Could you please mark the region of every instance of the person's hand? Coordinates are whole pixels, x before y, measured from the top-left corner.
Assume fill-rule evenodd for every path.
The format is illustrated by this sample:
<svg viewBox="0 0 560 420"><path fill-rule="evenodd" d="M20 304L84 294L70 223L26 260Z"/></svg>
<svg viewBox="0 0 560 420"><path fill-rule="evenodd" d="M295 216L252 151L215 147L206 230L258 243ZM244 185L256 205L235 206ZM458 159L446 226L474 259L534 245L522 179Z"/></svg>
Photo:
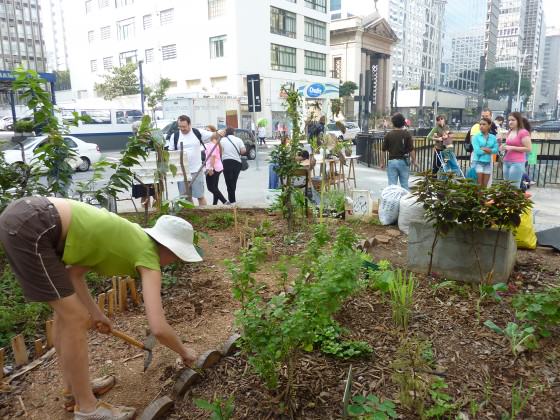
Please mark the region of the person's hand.
<svg viewBox="0 0 560 420"><path fill-rule="evenodd" d="M213 175L214 171L211 167L209 170L208 168L208 175L211 176Z"/></svg>
<svg viewBox="0 0 560 420"><path fill-rule="evenodd" d="M493 151L490 148L486 147L482 147L481 150L488 154L489 154Z"/></svg>
<svg viewBox="0 0 560 420"><path fill-rule="evenodd" d="M192 349L185 347L183 354L181 355L181 359L183 364L188 367L192 367L197 358L197 357L196 353Z"/></svg>
<svg viewBox="0 0 560 420"><path fill-rule="evenodd" d="M105 334L109 334L112 330L112 323L108 317L101 313L92 316L92 324L93 328L97 330L99 332Z"/></svg>
<svg viewBox="0 0 560 420"><path fill-rule="evenodd" d="M220 130L219 129L217 133L222 137L226 136L225 135L225 130L223 129Z"/></svg>
<svg viewBox="0 0 560 420"><path fill-rule="evenodd" d="M385 166L387 166L383 163L380 164L380 169L383 169L381 170L385 169Z"/></svg>

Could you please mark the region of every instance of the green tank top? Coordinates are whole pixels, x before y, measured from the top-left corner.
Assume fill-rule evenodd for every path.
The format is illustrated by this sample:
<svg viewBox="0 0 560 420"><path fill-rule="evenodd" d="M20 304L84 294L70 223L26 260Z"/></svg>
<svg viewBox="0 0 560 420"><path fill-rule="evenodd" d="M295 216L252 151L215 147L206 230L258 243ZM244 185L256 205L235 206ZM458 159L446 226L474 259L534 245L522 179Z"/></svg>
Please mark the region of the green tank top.
<svg viewBox="0 0 560 420"><path fill-rule="evenodd" d="M71 221L64 246L63 262L68 265L88 267L93 271L101 275L111 276L120 275L137 276L137 266L160 271L159 256L156 242L149 237L140 226L104 209L99 209L87 204L68 199L72 210Z"/></svg>

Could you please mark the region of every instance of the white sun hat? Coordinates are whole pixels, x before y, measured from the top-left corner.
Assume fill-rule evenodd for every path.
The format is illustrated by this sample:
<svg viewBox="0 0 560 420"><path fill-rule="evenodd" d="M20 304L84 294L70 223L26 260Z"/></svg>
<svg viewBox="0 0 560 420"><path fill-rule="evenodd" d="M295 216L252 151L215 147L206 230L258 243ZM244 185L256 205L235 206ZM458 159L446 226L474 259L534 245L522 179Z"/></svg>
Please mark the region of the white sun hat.
<svg viewBox="0 0 560 420"><path fill-rule="evenodd" d="M194 231L192 225L184 219L174 216L164 215L159 218L153 228L145 228L144 231L157 242L170 250L178 257L182 260L188 262L198 262L203 260L193 244Z"/></svg>

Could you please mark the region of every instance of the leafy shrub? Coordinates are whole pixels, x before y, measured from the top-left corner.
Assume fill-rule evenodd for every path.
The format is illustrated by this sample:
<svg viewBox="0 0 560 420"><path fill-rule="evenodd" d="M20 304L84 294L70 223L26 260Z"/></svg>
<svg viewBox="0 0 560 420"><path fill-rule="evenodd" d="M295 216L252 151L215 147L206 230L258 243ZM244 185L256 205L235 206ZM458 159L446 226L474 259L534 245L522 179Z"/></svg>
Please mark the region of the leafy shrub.
<svg viewBox="0 0 560 420"><path fill-rule="evenodd" d="M213 403L202 399L195 399L194 401L196 406L207 411L211 413L210 420L229 420L232 416L234 411L233 396L225 400L220 398L216 398Z"/></svg>
<svg viewBox="0 0 560 420"><path fill-rule="evenodd" d="M373 350L369 344L363 341L345 340L342 337L344 331L335 321L330 325L326 326L323 330L317 333L314 343L324 353L336 357L344 359L348 359L368 356L373 353ZM311 346L305 350L312 350L313 346Z"/></svg>
<svg viewBox="0 0 560 420"><path fill-rule="evenodd" d="M537 342L535 336L534 337L535 328L530 326L524 325L521 326L513 322L508 322L507 326L503 329L497 326L493 321L488 320L483 324L496 333L504 335L508 340L510 345L510 349L515 358L520 353L526 349L533 349L537 347Z"/></svg>
<svg viewBox="0 0 560 420"><path fill-rule="evenodd" d="M219 231L228 229L229 227L233 226L234 222L234 215L231 213L227 213L213 213L206 219L205 223L206 227L210 229Z"/></svg>
<svg viewBox="0 0 560 420"><path fill-rule="evenodd" d="M34 125L33 121L27 120L17 120L14 126L14 132L19 133L29 133L33 132L34 126Z"/></svg>
<svg viewBox="0 0 560 420"><path fill-rule="evenodd" d="M538 334L546 338L551 335L550 329L560 325L560 287L552 287L540 293L522 294L516 296L513 300L513 306L516 310L516 315L520 320L527 321L536 326Z"/></svg>
<svg viewBox="0 0 560 420"><path fill-rule="evenodd" d="M352 398L352 404L348 406L348 414L352 417L357 417L364 420L385 420L391 418L397 418L397 414L395 410L395 404L389 400L381 401L380 398L372 394L366 395L368 396L357 395Z"/></svg>

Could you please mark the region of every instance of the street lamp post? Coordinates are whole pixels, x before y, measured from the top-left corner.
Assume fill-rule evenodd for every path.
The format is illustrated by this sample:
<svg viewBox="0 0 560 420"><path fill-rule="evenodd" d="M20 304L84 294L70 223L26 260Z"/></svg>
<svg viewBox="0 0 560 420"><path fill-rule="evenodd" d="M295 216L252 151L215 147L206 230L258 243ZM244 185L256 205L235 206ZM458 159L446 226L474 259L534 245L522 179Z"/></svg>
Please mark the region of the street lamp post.
<svg viewBox="0 0 560 420"><path fill-rule="evenodd" d="M142 64L143 66L143 62L141 59L139 62L138 60L139 76L140 91L141 101L141 111L144 116L145 108L145 101L144 88L143 73L143 69Z"/></svg>
<svg viewBox="0 0 560 420"><path fill-rule="evenodd" d="M518 67L518 83L517 92L516 107L516 111L521 112L520 93L521 82L523 65L527 56L526 50L520 58L519 56Z"/></svg>
<svg viewBox="0 0 560 420"><path fill-rule="evenodd" d="M434 107L433 124L435 127L438 113L438 109L439 105L438 101L439 87L441 68L441 36L442 30L443 14L444 10L447 0L434 0L434 5L438 5L438 17L437 15L438 23L437 27L438 33L437 49L436 64L436 73L435 71L436 78L435 82Z"/></svg>

